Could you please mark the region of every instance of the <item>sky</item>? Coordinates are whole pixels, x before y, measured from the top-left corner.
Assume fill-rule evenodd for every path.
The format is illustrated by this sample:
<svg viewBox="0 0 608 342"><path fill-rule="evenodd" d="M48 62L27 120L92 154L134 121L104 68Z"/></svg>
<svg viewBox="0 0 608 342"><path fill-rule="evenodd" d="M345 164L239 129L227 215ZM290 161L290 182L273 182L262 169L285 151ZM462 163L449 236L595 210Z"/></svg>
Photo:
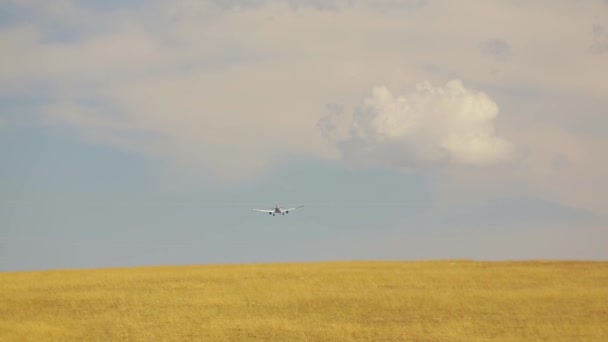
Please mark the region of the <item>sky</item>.
<svg viewBox="0 0 608 342"><path fill-rule="evenodd" d="M373 0L177 0L173 1L41 0L7 0L0 7L0 271L169 265L347 260L413 260L446 259L507 260L547 259L608 260L608 136L608 1L602 0ZM276 205L305 207L285 216L273 217L252 210Z"/></svg>

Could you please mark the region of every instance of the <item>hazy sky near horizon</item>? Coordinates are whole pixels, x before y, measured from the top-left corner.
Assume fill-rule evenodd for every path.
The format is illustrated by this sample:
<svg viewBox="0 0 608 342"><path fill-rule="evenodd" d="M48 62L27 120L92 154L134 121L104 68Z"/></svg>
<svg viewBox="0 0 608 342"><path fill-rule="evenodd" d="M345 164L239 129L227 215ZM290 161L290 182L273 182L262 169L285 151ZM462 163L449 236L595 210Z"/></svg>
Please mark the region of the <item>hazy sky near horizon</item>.
<svg viewBox="0 0 608 342"><path fill-rule="evenodd" d="M608 107L608 1L599 0L467 0L463 1L431 0L212 0L194 1L8 0L0 6L0 271L81 267L370 259L608 259ZM273 206L277 202L285 206L305 204L305 208L285 217L269 217L250 209Z"/></svg>

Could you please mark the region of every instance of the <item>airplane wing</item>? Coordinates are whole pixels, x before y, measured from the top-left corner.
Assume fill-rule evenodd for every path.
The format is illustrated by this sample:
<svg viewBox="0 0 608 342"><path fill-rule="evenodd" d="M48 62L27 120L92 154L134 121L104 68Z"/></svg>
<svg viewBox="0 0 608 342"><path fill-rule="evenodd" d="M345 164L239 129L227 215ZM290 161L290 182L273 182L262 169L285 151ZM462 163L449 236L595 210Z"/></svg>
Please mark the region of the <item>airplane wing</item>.
<svg viewBox="0 0 608 342"><path fill-rule="evenodd" d="M295 207L293 208L283 209L283 211L290 211L300 208L304 207L304 205L300 205L302 206Z"/></svg>
<svg viewBox="0 0 608 342"><path fill-rule="evenodd" d="M253 210L266 213L270 213L274 212L274 210L260 209L253 209Z"/></svg>

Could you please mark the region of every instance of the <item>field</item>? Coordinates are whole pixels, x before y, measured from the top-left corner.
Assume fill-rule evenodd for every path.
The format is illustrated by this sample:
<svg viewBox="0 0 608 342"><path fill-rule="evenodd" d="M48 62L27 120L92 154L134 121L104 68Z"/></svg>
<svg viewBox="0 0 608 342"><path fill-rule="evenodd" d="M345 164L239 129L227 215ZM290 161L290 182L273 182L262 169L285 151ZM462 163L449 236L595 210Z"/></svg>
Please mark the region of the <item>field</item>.
<svg viewBox="0 0 608 342"><path fill-rule="evenodd" d="M244 340L281 341L608 341L608 262L512 262L426 261L422 262L347 262L157 267L0 273L0 341L154 341L240 341Z"/></svg>

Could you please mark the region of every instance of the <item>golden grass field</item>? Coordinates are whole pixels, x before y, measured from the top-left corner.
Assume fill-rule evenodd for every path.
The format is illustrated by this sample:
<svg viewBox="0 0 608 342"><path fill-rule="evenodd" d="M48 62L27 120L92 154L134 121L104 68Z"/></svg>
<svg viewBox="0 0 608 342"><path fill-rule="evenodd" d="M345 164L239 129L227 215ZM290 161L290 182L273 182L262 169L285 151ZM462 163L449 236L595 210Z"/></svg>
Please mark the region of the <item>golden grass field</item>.
<svg viewBox="0 0 608 342"><path fill-rule="evenodd" d="M346 262L159 267L0 273L0 341L243 341L248 340L271 341L608 341L608 262L510 262L428 261L424 262Z"/></svg>

